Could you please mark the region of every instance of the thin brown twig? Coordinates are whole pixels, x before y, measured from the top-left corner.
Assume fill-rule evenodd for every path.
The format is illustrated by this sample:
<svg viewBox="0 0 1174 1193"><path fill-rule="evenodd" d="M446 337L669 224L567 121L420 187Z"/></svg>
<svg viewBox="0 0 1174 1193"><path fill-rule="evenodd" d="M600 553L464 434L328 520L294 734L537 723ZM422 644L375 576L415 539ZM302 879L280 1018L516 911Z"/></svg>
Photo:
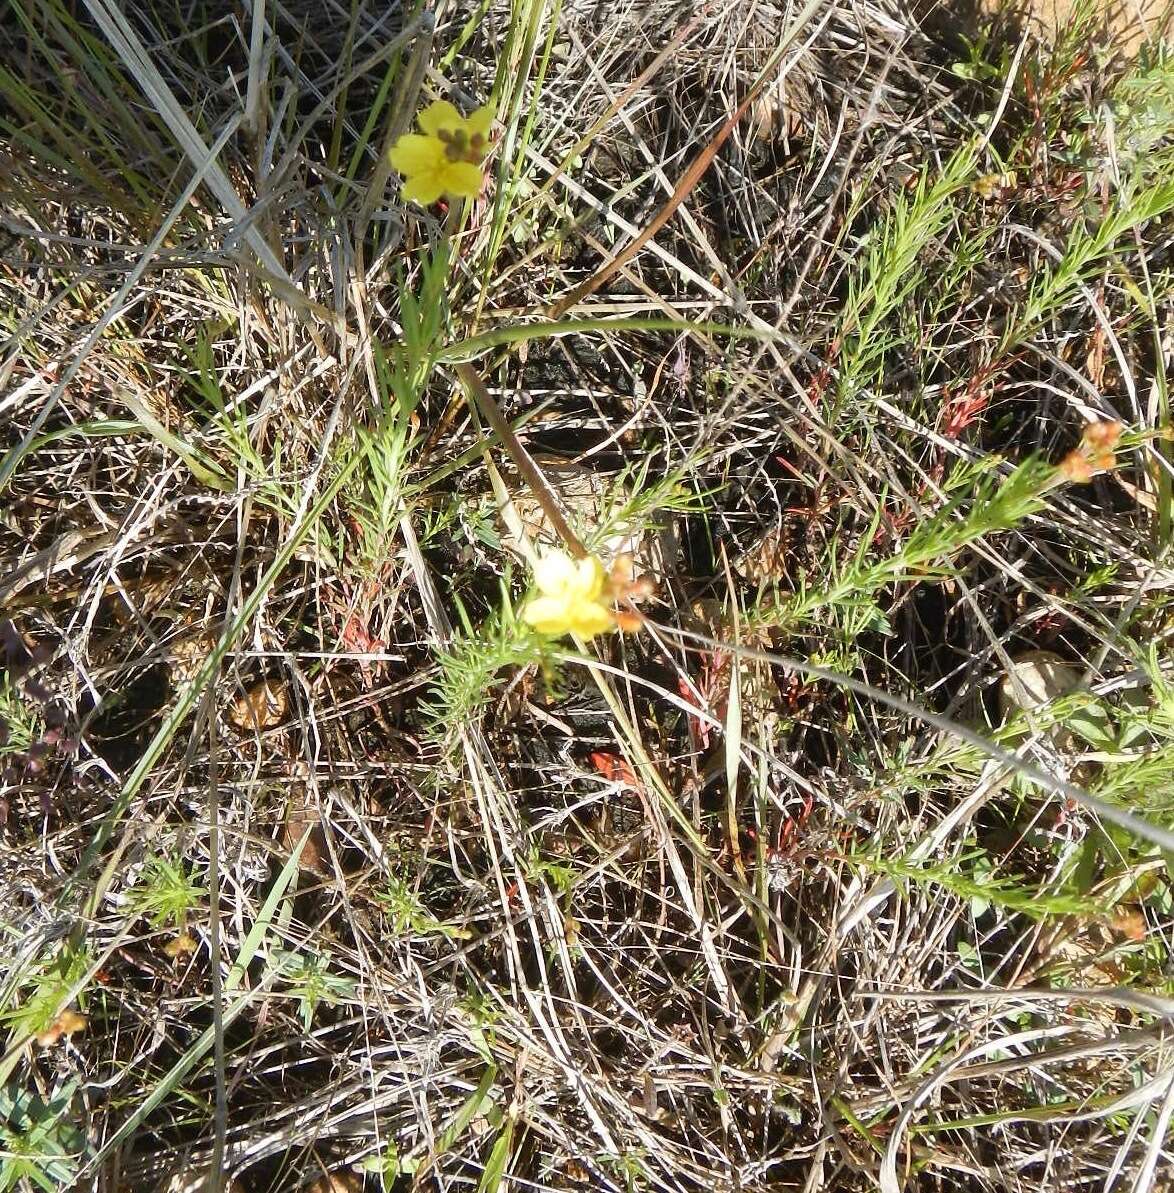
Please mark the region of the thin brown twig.
<svg viewBox="0 0 1174 1193"><path fill-rule="evenodd" d="M480 377L470 365L463 363L454 367L470 398L500 440L569 552L577 558L586 558L588 553L581 541L569 526L554 492L523 446Z"/></svg>

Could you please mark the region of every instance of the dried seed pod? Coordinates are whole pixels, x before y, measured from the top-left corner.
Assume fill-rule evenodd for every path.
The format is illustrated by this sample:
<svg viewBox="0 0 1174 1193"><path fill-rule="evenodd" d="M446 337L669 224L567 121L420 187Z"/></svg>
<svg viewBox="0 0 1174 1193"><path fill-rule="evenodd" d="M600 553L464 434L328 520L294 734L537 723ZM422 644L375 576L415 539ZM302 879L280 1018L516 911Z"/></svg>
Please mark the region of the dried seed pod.
<svg viewBox="0 0 1174 1193"><path fill-rule="evenodd" d="M165 944L162 949L163 953L173 960L195 952L198 947L198 941L189 934L185 932Z"/></svg>
<svg viewBox="0 0 1174 1193"><path fill-rule="evenodd" d="M70 1036L85 1029L88 1025L88 1018L84 1015L71 1009L66 1009L56 1019L50 1027L36 1036L36 1042L42 1047L47 1048L58 1042L61 1038Z"/></svg>
<svg viewBox="0 0 1174 1193"><path fill-rule="evenodd" d="M296 783L290 795L281 834L281 847L284 856L289 857L309 828L309 833L299 858L299 868L318 874L330 873L329 854L326 839L321 826L318 810L310 791L304 783Z"/></svg>

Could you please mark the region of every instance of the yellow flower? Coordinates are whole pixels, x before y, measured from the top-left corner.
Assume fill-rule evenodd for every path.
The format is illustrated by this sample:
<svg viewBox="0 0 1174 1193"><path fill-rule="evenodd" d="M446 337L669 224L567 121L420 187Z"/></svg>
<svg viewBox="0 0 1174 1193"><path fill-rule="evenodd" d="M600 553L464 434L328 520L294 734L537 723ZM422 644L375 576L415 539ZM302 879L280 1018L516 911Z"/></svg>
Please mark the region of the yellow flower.
<svg viewBox="0 0 1174 1193"><path fill-rule="evenodd" d="M572 634L583 639L588 639L615 626L615 614L608 604L610 588L604 566L594 557L576 560L564 552L556 551L542 556L534 566L534 584L538 594L529 600L522 612L523 619L540 633L556 637Z"/></svg>
<svg viewBox="0 0 1174 1193"><path fill-rule="evenodd" d="M488 135L494 114L489 107L479 108L465 119L450 102L434 101L418 115L418 123L422 134L406 134L399 137L389 154L391 165L407 178L402 193L405 199L426 206L434 202L442 195L476 197L483 183L482 162L488 149Z"/></svg>

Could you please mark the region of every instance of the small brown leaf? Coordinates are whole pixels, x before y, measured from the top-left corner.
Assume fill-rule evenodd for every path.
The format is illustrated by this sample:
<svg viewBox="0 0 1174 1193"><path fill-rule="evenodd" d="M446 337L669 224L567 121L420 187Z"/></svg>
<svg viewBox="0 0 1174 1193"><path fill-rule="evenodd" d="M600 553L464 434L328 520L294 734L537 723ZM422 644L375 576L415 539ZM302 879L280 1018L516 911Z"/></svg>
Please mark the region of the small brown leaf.
<svg viewBox="0 0 1174 1193"><path fill-rule="evenodd" d="M573 949L578 943L580 930L578 921L569 915L564 917L564 935L567 946Z"/></svg>
<svg viewBox="0 0 1174 1193"><path fill-rule="evenodd" d="M1004 717L1015 708L1030 712L1041 709L1077 688L1081 682L1082 672L1077 666L1054 652L1043 650L1029 650L1012 659L1013 671L1004 676L1000 688L1000 702Z"/></svg>
<svg viewBox="0 0 1174 1193"><path fill-rule="evenodd" d="M170 682L173 692L178 692L193 682L204 666L217 643L217 636L205 627L193 633L188 633L172 642L170 646Z"/></svg>
<svg viewBox="0 0 1174 1193"><path fill-rule="evenodd" d="M578 1159L571 1157L564 1160L563 1169L569 1181L577 1183L588 1183L591 1179L591 1173Z"/></svg>
<svg viewBox="0 0 1174 1193"><path fill-rule="evenodd" d="M284 854L289 857L309 828L309 835L299 857L299 868L318 874L328 874L330 869L328 847L316 807L311 805L309 793L303 789L290 796L282 831L281 844Z"/></svg>
<svg viewBox="0 0 1174 1193"><path fill-rule="evenodd" d="M230 724L239 731L256 733L276 726L284 720L289 709L288 686L283 680L269 678L259 681L235 698L226 714Z"/></svg>
<svg viewBox="0 0 1174 1193"><path fill-rule="evenodd" d="M636 792L643 791L643 786L627 760L613 753L603 752L591 752L590 761L595 768L607 781L617 783Z"/></svg>

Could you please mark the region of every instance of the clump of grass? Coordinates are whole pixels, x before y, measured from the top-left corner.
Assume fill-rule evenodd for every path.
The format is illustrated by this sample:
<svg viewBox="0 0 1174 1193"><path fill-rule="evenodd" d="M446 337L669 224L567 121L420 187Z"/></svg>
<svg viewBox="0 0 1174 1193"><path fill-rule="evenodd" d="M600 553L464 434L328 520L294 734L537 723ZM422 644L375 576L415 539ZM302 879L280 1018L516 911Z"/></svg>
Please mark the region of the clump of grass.
<svg viewBox="0 0 1174 1193"><path fill-rule="evenodd" d="M144 862L140 878L128 895L128 903L135 913L145 917L154 929L170 927L176 930L182 930L194 912L206 902L207 890L196 878L194 869L186 865L180 856L153 855Z"/></svg>
<svg viewBox="0 0 1174 1193"><path fill-rule="evenodd" d="M439 656L438 682L424 707L427 722L438 737L451 742L461 729L476 722L490 703L500 696L500 682L515 671L542 665L546 657L541 640L535 638L518 620L507 592L503 591L500 609L475 626L462 604L457 605L460 627L453 640Z"/></svg>
<svg viewBox="0 0 1174 1193"><path fill-rule="evenodd" d="M321 1006L334 1006L353 995L357 984L354 979L333 971L332 964L333 958L329 950L318 954L306 954L280 949L269 958L285 985L288 995L298 1004L298 1015L305 1031L311 1031L317 1009Z"/></svg>
<svg viewBox="0 0 1174 1193"><path fill-rule="evenodd" d="M955 467L940 508L916 521L896 552L886 554L877 547L886 514L880 506L847 560L839 558L840 546L834 543L827 558L815 563L812 582L801 579L798 592L782 600L776 595L763 600L753 614L755 621L793 631L822 617L844 617L847 636L854 638L868 631L893 632L876 598L900 582L911 579L921 582L947 579L951 573L950 561L969 546L998 531L1011 529L1046 507L1045 495L1056 481L1056 469L1042 461L1026 461L1002 479L990 474L999 461L990 458L978 464Z"/></svg>
<svg viewBox="0 0 1174 1193"><path fill-rule="evenodd" d="M29 951L7 976L0 1000L0 1019L10 1030L11 1038L23 1041L46 1033L84 985L93 965L92 953L85 947L70 942Z"/></svg>
<svg viewBox="0 0 1174 1193"><path fill-rule="evenodd" d="M7 676L0 680L0 758L15 755L25 754L40 736L42 720L36 707Z"/></svg>

